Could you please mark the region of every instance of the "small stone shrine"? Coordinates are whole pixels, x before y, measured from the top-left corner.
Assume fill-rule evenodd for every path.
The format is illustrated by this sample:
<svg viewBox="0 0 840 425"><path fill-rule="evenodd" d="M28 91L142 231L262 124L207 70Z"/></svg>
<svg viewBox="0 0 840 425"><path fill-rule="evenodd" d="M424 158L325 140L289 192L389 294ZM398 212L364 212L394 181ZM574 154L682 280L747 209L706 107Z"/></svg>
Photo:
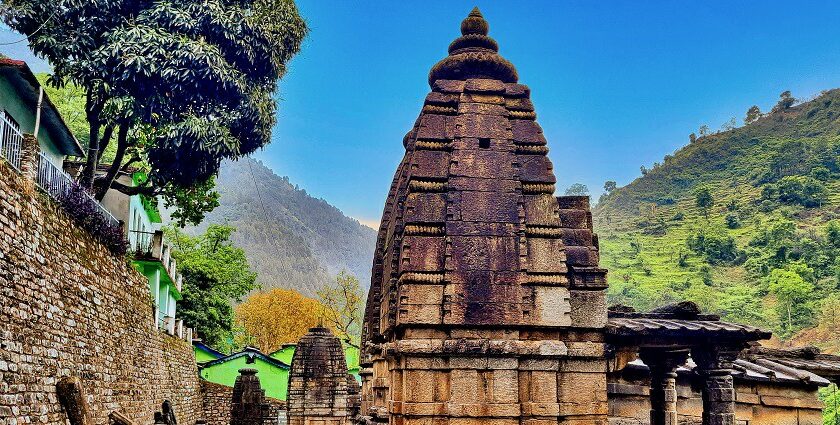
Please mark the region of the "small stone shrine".
<svg viewBox="0 0 840 425"><path fill-rule="evenodd" d="M257 376L258 370L251 368L240 369L233 388L233 393L231 399L231 425L262 425L269 413L269 407L265 400L265 395Z"/></svg>
<svg viewBox="0 0 840 425"><path fill-rule="evenodd" d="M346 362L341 343L328 329L320 326L311 329L298 343L293 357L289 375L288 408L288 425L342 425L350 423L350 419L357 409L353 400L354 393L358 393L357 383L347 372Z"/></svg>

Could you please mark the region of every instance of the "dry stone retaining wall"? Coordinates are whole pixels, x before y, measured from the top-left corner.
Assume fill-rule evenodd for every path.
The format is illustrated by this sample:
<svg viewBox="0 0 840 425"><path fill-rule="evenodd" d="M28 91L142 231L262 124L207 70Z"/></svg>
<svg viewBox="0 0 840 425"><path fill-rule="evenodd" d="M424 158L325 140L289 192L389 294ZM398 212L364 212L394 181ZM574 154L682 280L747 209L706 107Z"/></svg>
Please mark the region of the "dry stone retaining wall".
<svg viewBox="0 0 840 425"><path fill-rule="evenodd" d="M170 399L180 424L193 424L201 415L203 409L196 363L191 345L157 330L153 322L154 313L147 280L124 259L114 257L85 231L73 224L56 204L4 161L0 159L0 324L0 425L37 424L66 424L67 417L56 397L56 383L61 377L74 376L80 378L88 399L94 423L107 424L109 412L118 411L138 424L151 424L163 401Z"/></svg>

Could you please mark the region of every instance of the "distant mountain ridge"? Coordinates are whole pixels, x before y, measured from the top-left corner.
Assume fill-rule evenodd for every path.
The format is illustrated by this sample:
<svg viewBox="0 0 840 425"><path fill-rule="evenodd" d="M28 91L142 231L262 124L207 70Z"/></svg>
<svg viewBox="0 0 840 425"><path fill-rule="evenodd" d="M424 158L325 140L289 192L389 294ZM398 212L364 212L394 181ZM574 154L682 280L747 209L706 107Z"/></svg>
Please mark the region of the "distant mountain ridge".
<svg viewBox="0 0 840 425"><path fill-rule="evenodd" d="M211 223L221 224L226 223L238 228L232 237L234 243L244 249L252 267L258 274L258 280L264 289L276 287L294 289L313 297L316 291L326 283L332 282L339 271L346 269L358 278L364 288L369 285L376 231L347 216L324 200L311 197L306 191L291 183L288 178L277 175L259 161L249 158L237 161L224 163L217 179L217 189L220 194L220 206L207 215L203 223L194 230L202 231Z"/></svg>

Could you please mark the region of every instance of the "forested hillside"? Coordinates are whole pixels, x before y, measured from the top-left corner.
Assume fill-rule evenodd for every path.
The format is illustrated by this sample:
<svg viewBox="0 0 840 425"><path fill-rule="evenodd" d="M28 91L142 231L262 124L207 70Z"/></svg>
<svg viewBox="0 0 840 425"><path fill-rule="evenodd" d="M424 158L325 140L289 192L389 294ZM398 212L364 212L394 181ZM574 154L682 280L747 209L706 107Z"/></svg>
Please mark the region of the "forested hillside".
<svg viewBox="0 0 840 425"><path fill-rule="evenodd" d="M220 206L208 215L198 230L202 230L210 223L228 223L237 229L232 236L234 243L243 248L263 288L292 288L311 297L325 283L333 282L336 274L345 268L367 286L369 282L375 235L375 230L362 225L322 199L313 198L303 190L290 183L287 177L277 176L260 162L249 158L234 162L224 163L217 179L217 188L221 196Z"/></svg>
<svg viewBox="0 0 840 425"><path fill-rule="evenodd" d="M722 314L726 319L769 327L779 336L802 343L815 343L830 351L837 351L840 338L840 298L838 294L840 274L840 155L840 90L829 91L809 102L796 105L789 96L783 98L769 115L751 115L746 126L691 138L692 142L663 160L627 186L608 191L594 208L595 224L601 236L602 265L609 269L610 301L648 309L677 299L696 300L704 309Z"/></svg>

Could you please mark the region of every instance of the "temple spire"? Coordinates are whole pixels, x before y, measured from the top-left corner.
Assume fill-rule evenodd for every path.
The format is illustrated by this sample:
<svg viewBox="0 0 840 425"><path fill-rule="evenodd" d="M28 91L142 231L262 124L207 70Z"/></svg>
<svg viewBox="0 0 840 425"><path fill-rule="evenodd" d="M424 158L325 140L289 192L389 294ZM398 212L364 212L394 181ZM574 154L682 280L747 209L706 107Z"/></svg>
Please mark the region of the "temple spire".
<svg viewBox="0 0 840 425"><path fill-rule="evenodd" d="M449 56L437 63L430 72L428 84L433 85L437 79L457 80L464 80L474 78L496 79L508 83L514 83L519 79L513 65L498 54L499 47L497 42L488 35L490 26L476 6L461 23L460 29L462 35L454 40L448 48Z"/></svg>

